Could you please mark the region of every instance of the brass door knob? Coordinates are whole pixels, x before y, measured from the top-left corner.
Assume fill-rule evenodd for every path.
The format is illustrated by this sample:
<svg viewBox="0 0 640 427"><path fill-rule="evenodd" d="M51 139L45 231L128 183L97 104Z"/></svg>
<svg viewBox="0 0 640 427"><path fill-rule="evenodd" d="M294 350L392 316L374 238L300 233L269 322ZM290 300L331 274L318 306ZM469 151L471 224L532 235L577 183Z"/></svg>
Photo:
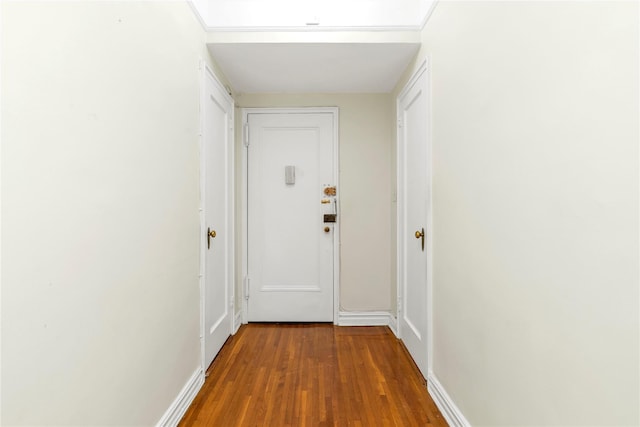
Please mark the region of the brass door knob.
<svg viewBox="0 0 640 427"><path fill-rule="evenodd" d="M326 233L330 232L330 227L326 226L325 228L324 226L324 232Z"/></svg>
<svg viewBox="0 0 640 427"><path fill-rule="evenodd" d="M415 235L416 239L421 239L421 246L423 252L424 250L424 245L425 235L424 228L423 228L420 230L415 232Z"/></svg>
<svg viewBox="0 0 640 427"><path fill-rule="evenodd" d="M211 230L208 226L207 233L207 246L209 250L210 248L210 246L211 238L215 238L216 236L216 232L215 230Z"/></svg>

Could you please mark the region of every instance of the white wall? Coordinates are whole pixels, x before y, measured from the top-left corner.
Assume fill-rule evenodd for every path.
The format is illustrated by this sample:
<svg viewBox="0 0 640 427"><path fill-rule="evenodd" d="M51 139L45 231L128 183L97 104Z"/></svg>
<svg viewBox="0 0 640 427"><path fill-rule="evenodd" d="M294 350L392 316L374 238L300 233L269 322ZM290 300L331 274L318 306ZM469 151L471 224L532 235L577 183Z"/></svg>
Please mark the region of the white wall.
<svg viewBox="0 0 640 427"><path fill-rule="evenodd" d="M424 45L416 63L428 54L432 68L433 144L434 374L472 425L639 425L639 342L638 135L639 121L638 94L638 2L443 2L439 3L423 34Z"/></svg>
<svg viewBox="0 0 640 427"><path fill-rule="evenodd" d="M29 2L2 2L2 425L154 425L200 365L199 312L199 195L198 146L199 58L206 58L205 33L185 2Z"/></svg>
<svg viewBox="0 0 640 427"><path fill-rule="evenodd" d="M388 94L243 94L236 97L238 107L280 107L337 106L340 110L339 150L340 162L340 182L339 186L341 235L341 268L340 309L346 311L390 310L390 276L390 176L391 172L390 155L393 121L391 117L390 98ZM236 159L242 160L242 146L239 138ZM237 175L236 182L241 183L241 176ZM241 172L241 165L237 164L237 172Z"/></svg>

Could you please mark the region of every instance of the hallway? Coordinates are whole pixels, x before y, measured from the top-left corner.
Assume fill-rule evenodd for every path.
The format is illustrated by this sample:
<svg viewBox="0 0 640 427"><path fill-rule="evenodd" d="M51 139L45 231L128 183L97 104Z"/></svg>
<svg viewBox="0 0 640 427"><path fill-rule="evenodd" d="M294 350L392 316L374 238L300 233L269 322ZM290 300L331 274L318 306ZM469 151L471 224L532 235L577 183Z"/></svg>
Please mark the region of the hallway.
<svg viewBox="0 0 640 427"><path fill-rule="evenodd" d="M209 369L205 384L182 420L181 426L374 426L447 426L445 421L427 392L424 381L403 346L387 327L339 327L329 324L263 324L251 323L242 327L237 334L229 339Z"/></svg>
<svg viewBox="0 0 640 427"><path fill-rule="evenodd" d="M640 0L552 1L310 0L44 1L0 1L0 345L0 426L129 426L176 427L182 425L345 425L556 426L640 426ZM332 322L341 326L247 324L256 300L250 262L247 169L253 151L246 110L264 109L337 108L336 177L304 192L317 209L310 242L334 236ZM283 191L261 193L279 203L278 194L300 190L307 170L295 159L274 164L274 179ZM277 249L284 240L274 233L264 246L285 261L268 265L273 272L303 265ZM385 327L395 332L407 348L427 354L419 376L399 341ZM420 91L427 99L400 96L419 73L429 73ZM207 331L220 345L240 328L217 358L204 342ZM401 143L416 134L425 153L413 156ZM226 144L205 144L205 129L226 137ZM208 272L219 274L217 292L204 292ZM216 79L226 104L202 90ZM407 253L428 264L408 275ZM223 153L224 164L206 169L207 154ZM425 343L411 346L408 319ZM335 203L323 196L325 188L336 185ZM405 114L407 105L427 105L426 111ZM225 213L210 219L207 200ZM428 181L429 191L402 184ZM208 189L221 187L219 197L202 197ZM224 268L207 267L207 252ZM406 164L428 175L415 180ZM270 224L286 218L275 209ZM406 298L409 283L420 296ZM207 170L225 176L207 181ZM299 211L275 203L287 215ZM282 292L270 283L259 290ZM300 289L316 292L308 280ZM413 133L411 123L428 125ZM293 171L299 185L289 188Z"/></svg>

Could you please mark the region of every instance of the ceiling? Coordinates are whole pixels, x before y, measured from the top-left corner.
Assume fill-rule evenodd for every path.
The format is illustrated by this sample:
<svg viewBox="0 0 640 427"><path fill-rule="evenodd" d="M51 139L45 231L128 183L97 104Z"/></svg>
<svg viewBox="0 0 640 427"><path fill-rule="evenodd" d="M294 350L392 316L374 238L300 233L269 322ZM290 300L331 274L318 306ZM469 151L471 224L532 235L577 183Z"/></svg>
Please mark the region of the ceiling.
<svg viewBox="0 0 640 427"><path fill-rule="evenodd" d="M237 31L273 28L301 29L310 25L319 30L350 30L375 29L397 30L418 29L423 26L430 9L434 6L435 0L264 0L189 0L205 26L211 31L230 30Z"/></svg>
<svg viewBox="0 0 640 427"><path fill-rule="evenodd" d="M415 42L404 42L400 43L208 43L209 50L230 82L235 92L242 93L384 93L391 92L402 74L419 49L420 44Z"/></svg>

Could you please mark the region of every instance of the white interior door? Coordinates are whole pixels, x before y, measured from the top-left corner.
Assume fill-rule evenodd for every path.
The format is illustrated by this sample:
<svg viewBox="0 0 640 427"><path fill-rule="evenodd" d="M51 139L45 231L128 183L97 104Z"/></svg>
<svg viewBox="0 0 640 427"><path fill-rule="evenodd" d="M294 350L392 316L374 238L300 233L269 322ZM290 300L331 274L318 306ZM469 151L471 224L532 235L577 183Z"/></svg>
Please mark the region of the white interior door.
<svg viewBox="0 0 640 427"><path fill-rule="evenodd" d="M326 221L325 215L337 214L337 197L330 189L335 188L334 135L336 118L334 112L319 113L301 112L283 112L279 113L247 113L248 139L247 156L248 210L247 216L248 232L248 280L247 305L249 321L333 321L334 302L334 241L336 237L336 223Z"/></svg>
<svg viewBox="0 0 640 427"><path fill-rule="evenodd" d="M203 204L204 209L203 234L204 267L203 306L204 367L209 366L232 331L232 321L233 233L232 221L233 205L232 187L233 137L233 102L216 81L210 71L206 68L202 106L202 153L204 161Z"/></svg>
<svg viewBox="0 0 640 427"><path fill-rule="evenodd" d="M398 274L399 298L398 315L400 336L425 378L428 374L428 361L429 281L428 258L431 246L430 211L430 154L428 134L428 112L427 73L424 66L407 85L398 98L398 240Z"/></svg>

